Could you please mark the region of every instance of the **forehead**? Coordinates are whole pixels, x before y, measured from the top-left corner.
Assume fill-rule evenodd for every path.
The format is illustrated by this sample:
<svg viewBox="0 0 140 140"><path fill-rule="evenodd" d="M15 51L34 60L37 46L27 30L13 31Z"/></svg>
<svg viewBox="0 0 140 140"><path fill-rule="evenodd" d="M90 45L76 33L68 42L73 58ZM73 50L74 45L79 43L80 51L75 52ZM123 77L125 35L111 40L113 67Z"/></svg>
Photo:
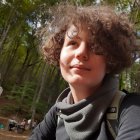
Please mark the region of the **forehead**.
<svg viewBox="0 0 140 140"><path fill-rule="evenodd" d="M68 29L66 33L66 36L71 39L76 38L77 39L88 40L89 39L91 35L90 28L87 27L89 26L83 25L84 26L80 25L71 25Z"/></svg>

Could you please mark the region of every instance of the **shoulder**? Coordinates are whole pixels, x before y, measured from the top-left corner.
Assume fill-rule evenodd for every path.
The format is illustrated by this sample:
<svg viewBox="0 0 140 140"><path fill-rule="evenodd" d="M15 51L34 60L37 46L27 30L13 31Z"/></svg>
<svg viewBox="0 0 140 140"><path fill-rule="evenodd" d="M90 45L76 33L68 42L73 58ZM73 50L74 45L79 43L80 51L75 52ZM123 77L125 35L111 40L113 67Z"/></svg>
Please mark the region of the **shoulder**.
<svg viewBox="0 0 140 140"><path fill-rule="evenodd" d="M121 104L119 112L120 112L119 115L119 122L118 133L117 140L123 140L121 139L129 140L133 140L131 139L135 140L140 139L140 122L139 124L140 116L140 95L136 94L127 94L123 100L122 104Z"/></svg>
<svg viewBox="0 0 140 140"><path fill-rule="evenodd" d="M127 93L123 100L120 107L119 114L119 118L120 122L125 123L123 122L130 121L134 124L135 122L136 124L136 120L140 119L140 95L133 93L131 94L130 92L128 95ZM129 122L128 122L129 124L131 123Z"/></svg>
<svg viewBox="0 0 140 140"><path fill-rule="evenodd" d="M57 123L57 110L56 105L53 105L47 113L44 118L33 131L29 139L30 140L43 140L47 139L51 140L55 140L56 127Z"/></svg>
<svg viewBox="0 0 140 140"><path fill-rule="evenodd" d="M47 114L46 113L45 119L52 121L56 124L57 119L57 115L58 109L56 106L56 104L54 104L50 109Z"/></svg>
<svg viewBox="0 0 140 140"><path fill-rule="evenodd" d="M55 115L58 111L58 107L57 109L56 104L54 104L50 109L48 112L50 112L50 113Z"/></svg>
<svg viewBox="0 0 140 140"><path fill-rule="evenodd" d="M125 106L125 108L133 107L137 107L135 106L140 107L140 94L136 93L129 93L127 94L126 95L122 103L121 108L122 110Z"/></svg>

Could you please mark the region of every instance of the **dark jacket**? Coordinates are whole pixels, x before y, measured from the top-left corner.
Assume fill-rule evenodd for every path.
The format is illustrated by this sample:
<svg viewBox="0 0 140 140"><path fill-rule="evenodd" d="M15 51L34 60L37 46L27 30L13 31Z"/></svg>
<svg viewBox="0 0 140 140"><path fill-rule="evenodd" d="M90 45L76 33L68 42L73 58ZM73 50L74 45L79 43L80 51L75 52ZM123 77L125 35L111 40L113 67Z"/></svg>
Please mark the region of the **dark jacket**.
<svg viewBox="0 0 140 140"><path fill-rule="evenodd" d="M118 133L116 139L117 140L140 140L140 95L127 95L123 101L120 107L119 112L119 118ZM35 128L30 137L29 140L70 140L65 129L65 127L62 119L58 123L57 120L58 117L57 114L58 111L55 105L49 110L49 111L44 118L44 120ZM101 122L100 126L96 132L96 133L93 134L91 138L87 139L90 140L113 140L113 139L106 123L106 114Z"/></svg>

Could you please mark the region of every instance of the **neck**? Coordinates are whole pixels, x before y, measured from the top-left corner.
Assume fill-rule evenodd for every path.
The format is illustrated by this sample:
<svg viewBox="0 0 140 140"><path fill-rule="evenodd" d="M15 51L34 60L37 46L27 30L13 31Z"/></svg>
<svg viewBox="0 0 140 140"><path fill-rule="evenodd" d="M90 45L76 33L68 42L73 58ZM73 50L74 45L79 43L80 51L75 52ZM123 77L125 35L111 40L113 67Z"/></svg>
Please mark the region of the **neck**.
<svg viewBox="0 0 140 140"><path fill-rule="evenodd" d="M71 90L74 102L75 103L79 102L79 101L88 97L95 93L99 86L92 88L94 87L90 88L84 87L80 85L81 86L75 86L69 85Z"/></svg>

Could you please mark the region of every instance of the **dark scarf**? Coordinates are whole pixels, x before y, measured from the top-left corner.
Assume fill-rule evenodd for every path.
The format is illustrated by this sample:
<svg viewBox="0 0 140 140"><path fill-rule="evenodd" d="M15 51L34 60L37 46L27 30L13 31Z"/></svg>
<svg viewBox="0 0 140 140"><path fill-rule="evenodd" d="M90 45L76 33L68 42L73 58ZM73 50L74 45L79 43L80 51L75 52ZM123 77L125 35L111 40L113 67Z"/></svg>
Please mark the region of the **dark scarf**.
<svg viewBox="0 0 140 140"><path fill-rule="evenodd" d="M98 91L91 96L78 102L79 103L71 104L73 100L71 92L69 88L66 89L58 98L56 102L56 106L60 109L60 115L59 117L63 119L66 130L71 140L84 140L88 139L91 135L95 133L99 127L106 110L111 102L115 94L115 93L118 89L118 82L117 78L112 76L113 77L109 76L105 78L102 85Z"/></svg>

